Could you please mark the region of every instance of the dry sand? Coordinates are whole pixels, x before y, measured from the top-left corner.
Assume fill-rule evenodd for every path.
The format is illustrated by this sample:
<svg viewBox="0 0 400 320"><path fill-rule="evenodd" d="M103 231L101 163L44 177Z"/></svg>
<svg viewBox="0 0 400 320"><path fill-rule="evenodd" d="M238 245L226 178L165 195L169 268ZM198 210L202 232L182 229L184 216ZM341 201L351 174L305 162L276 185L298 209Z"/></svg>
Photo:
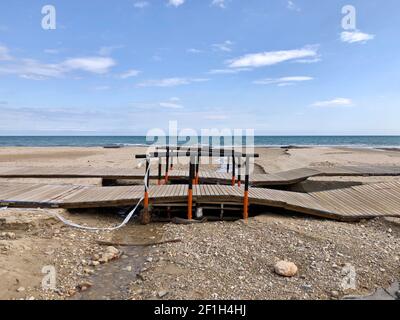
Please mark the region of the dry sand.
<svg viewBox="0 0 400 320"><path fill-rule="evenodd" d="M400 279L400 228L397 219L381 219L353 224L323 220L285 213L273 214L266 212L267 217L252 218L247 226L239 222L231 223L223 222L186 226L172 224L141 226L133 223L120 231L98 233L81 231L69 228L49 217L46 210L9 209L0 211L0 232L10 232L15 235L0 236L0 299L33 298L37 299L96 298L133 298L137 299L156 298L192 298L317 299L336 298L348 294L366 294ZM115 149L91 148L61 148L0 148L0 167L37 166L63 166L132 167L139 163L134 158L134 153L142 153L145 149L140 147ZM369 149L319 148L268 149L258 148L261 157L256 163L266 172L275 172L307 166L360 165L400 165L400 152ZM105 250L95 240L122 240L126 242L153 241L157 238L182 238L182 243L164 245L137 251L125 248L126 253L120 260L98 267L86 266L93 256ZM309 191L399 179L390 177L319 177L295 186L294 190ZM103 210L63 214L76 222L99 226L109 226L121 221L114 212ZM285 258L294 262L299 266L299 274L292 279L281 278L273 273L272 268L275 260ZM358 273L356 289L345 292L340 288L342 266L347 263L352 264ZM43 291L41 286L43 266L54 265L57 271L57 291ZM100 179L40 179L41 182L53 183L101 184ZM80 294L76 287L88 282L94 287ZM14 179L19 182L37 182L39 179ZM112 273L117 275L110 279Z"/></svg>

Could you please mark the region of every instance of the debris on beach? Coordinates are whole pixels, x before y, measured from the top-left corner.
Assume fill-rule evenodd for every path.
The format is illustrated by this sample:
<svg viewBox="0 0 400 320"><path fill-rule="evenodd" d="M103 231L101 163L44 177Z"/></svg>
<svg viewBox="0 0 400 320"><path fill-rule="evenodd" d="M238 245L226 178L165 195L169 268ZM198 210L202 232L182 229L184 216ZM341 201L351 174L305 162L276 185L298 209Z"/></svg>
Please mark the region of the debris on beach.
<svg viewBox="0 0 400 320"><path fill-rule="evenodd" d="M296 275L298 271L298 268L294 263L282 260L276 263L274 267L274 270L276 274L286 277L292 277Z"/></svg>

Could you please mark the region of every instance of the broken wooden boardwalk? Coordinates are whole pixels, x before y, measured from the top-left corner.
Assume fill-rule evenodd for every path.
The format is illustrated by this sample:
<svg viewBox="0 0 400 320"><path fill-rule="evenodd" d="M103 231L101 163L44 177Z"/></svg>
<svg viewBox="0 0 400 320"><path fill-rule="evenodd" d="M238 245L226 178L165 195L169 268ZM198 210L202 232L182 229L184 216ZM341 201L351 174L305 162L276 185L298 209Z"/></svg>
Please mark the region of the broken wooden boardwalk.
<svg viewBox="0 0 400 320"><path fill-rule="evenodd" d="M255 186L290 185L306 180L311 177L320 176L400 176L400 167L390 166L338 166L336 167L316 167L302 168L270 174L253 174L250 179L250 185ZM133 179L143 179L144 175L144 169L119 168L69 167L24 167L14 168L0 167L0 178L100 178L112 180ZM231 184L233 174L224 172L206 171L200 171L199 181L203 184L212 184L216 183L225 184ZM188 175L188 171L180 170L173 170L169 172L169 179L174 181L186 182ZM150 179L158 179L158 175L153 173L157 170L152 170Z"/></svg>
<svg viewBox="0 0 400 320"><path fill-rule="evenodd" d="M249 199L250 205L256 205L281 208L305 214L320 216L333 219L348 221L377 217L400 217L400 181L357 186L343 189L309 193L301 193L259 188L249 188ZM143 186L93 187L61 185L26 184L6 183L2 182L0 186L0 206L43 208L81 208L125 206L136 204L143 195ZM241 205L244 192L243 188L230 186L216 185L195 185L193 189L193 198L194 204L218 204L227 203ZM157 204L170 204L185 203L187 199L187 185L166 185L164 186L151 186L149 191L150 203Z"/></svg>

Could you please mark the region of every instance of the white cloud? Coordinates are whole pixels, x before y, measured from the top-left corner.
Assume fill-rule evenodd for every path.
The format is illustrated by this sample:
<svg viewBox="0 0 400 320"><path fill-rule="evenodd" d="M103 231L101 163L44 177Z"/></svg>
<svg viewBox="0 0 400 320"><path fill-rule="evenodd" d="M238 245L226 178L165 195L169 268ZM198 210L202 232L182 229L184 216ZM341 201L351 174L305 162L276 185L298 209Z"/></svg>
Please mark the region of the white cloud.
<svg viewBox="0 0 400 320"><path fill-rule="evenodd" d="M317 57L308 59L302 59L296 60L293 62L297 63L301 63L306 64L316 63L322 61L322 60L318 55Z"/></svg>
<svg viewBox="0 0 400 320"><path fill-rule="evenodd" d="M188 51L186 52L195 54L199 53L202 53L203 51L198 49L192 48L186 50Z"/></svg>
<svg viewBox="0 0 400 320"><path fill-rule="evenodd" d="M176 97L173 97L169 99L168 100L155 103L144 102L146 103L134 103L130 104L135 108L146 109L160 109L160 107L164 109L182 109L185 107L180 103L180 99Z"/></svg>
<svg viewBox="0 0 400 320"><path fill-rule="evenodd" d="M213 69L208 72L208 74L236 74L240 72L249 71L252 69L248 68L237 68L235 69Z"/></svg>
<svg viewBox="0 0 400 320"><path fill-rule="evenodd" d="M211 4L212 6L216 6L222 8L226 8L226 1L224 0L213 0Z"/></svg>
<svg viewBox="0 0 400 320"><path fill-rule="evenodd" d="M186 85L196 82L202 82L207 81L210 79L194 78L183 78L175 77L173 78L169 78L150 80L145 81L138 84L139 87L173 87L177 86Z"/></svg>
<svg viewBox="0 0 400 320"><path fill-rule="evenodd" d="M228 40L227 40L222 43L217 44L213 44L212 46L214 49L215 50L219 51L230 52L232 51L232 47L234 43L232 41Z"/></svg>
<svg viewBox="0 0 400 320"><path fill-rule="evenodd" d="M141 72L138 70L132 69L130 70L129 70L119 75L119 78L124 79L131 78L129 77L134 77L138 76Z"/></svg>
<svg viewBox="0 0 400 320"><path fill-rule="evenodd" d="M178 7L184 4L185 0L169 0L168 5Z"/></svg>
<svg viewBox="0 0 400 320"><path fill-rule="evenodd" d="M318 46L309 46L301 49L279 51L261 52L263 53L248 54L238 58L226 62L230 68L240 68L253 67L251 68L259 67L268 66L280 63L287 61L308 58L314 58L318 56Z"/></svg>
<svg viewBox="0 0 400 320"><path fill-rule="evenodd" d="M335 98L335 99L324 101L318 101L312 104L312 106L317 107L333 107L348 106L352 106L353 104L352 100L347 98Z"/></svg>
<svg viewBox="0 0 400 320"><path fill-rule="evenodd" d="M355 43L359 42L364 43L375 38L375 35L365 33L355 30L357 31L345 31L341 33L341 41L344 42L351 43Z"/></svg>
<svg viewBox="0 0 400 320"><path fill-rule="evenodd" d="M80 58L76 58L68 59L60 65L67 70L81 70L93 73L102 74L107 73L111 67L115 66L115 62L112 58L104 57L84 57Z"/></svg>
<svg viewBox="0 0 400 320"><path fill-rule="evenodd" d="M287 4L287 9L294 11L300 12L302 10L292 1L288 1Z"/></svg>
<svg viewBox="0 0 400 320"><path fill-rule="evenodd" d="M147 1L138 1L134 3L134 7L137 8L142 9L148 6L149 6L149 2Z"/></svg>
<svg viewBox="0 0 400 320"><path fill-rule="evenodd" d="M267 85L270 84L276 84L279 86L285 86L292 85L299 82L310 81L314 79L314 78L307 76L289 76L291 77L271 78L267 78L259 80L254 81L255 84Z"/></svg>
<svg viewBox="0 0 400 320"><path fill-rule="evenodd" d="M185 108L181 105L176 103L170 102L160 102L159 105L164 108L175 109L182 109Z"/></svg>
<svg viewBox="0 0 400 320"><path fill-rule="evenodd" d="M84 57L80 58L71 58L59 63L47 64L49 63L42 63L33 59L21 59L12 64L0 66L0 74L16 75L22 78L34 80L43 80L49 78L60 78L73 71L84 71L97 74L102 74L106 73L116 64L114 60L110 58L100 57Z"/></svg>
<svg viewBox="0 0 400 320"><path fill-rule="evenodd" d="M9 49L7 47L3 46L0 45L0 61L5 60L11 60L12 58L10 54L9 53Z"/></svg>

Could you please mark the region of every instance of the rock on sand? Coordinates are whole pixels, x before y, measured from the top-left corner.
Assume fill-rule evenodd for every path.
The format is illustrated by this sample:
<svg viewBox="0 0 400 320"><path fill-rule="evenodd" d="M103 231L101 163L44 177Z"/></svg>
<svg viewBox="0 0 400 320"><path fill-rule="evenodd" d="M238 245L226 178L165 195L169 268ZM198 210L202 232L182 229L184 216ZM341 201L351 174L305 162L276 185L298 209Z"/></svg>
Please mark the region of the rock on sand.
<svg viewBox="0 0 400 320"><path fill-rule="evenodd" d="M286 261L279 261L275 264L274 269L275 273L276 273L279 275L286 277L290 277L295 276L298 270L297 266L294 263Z"/></svg>

